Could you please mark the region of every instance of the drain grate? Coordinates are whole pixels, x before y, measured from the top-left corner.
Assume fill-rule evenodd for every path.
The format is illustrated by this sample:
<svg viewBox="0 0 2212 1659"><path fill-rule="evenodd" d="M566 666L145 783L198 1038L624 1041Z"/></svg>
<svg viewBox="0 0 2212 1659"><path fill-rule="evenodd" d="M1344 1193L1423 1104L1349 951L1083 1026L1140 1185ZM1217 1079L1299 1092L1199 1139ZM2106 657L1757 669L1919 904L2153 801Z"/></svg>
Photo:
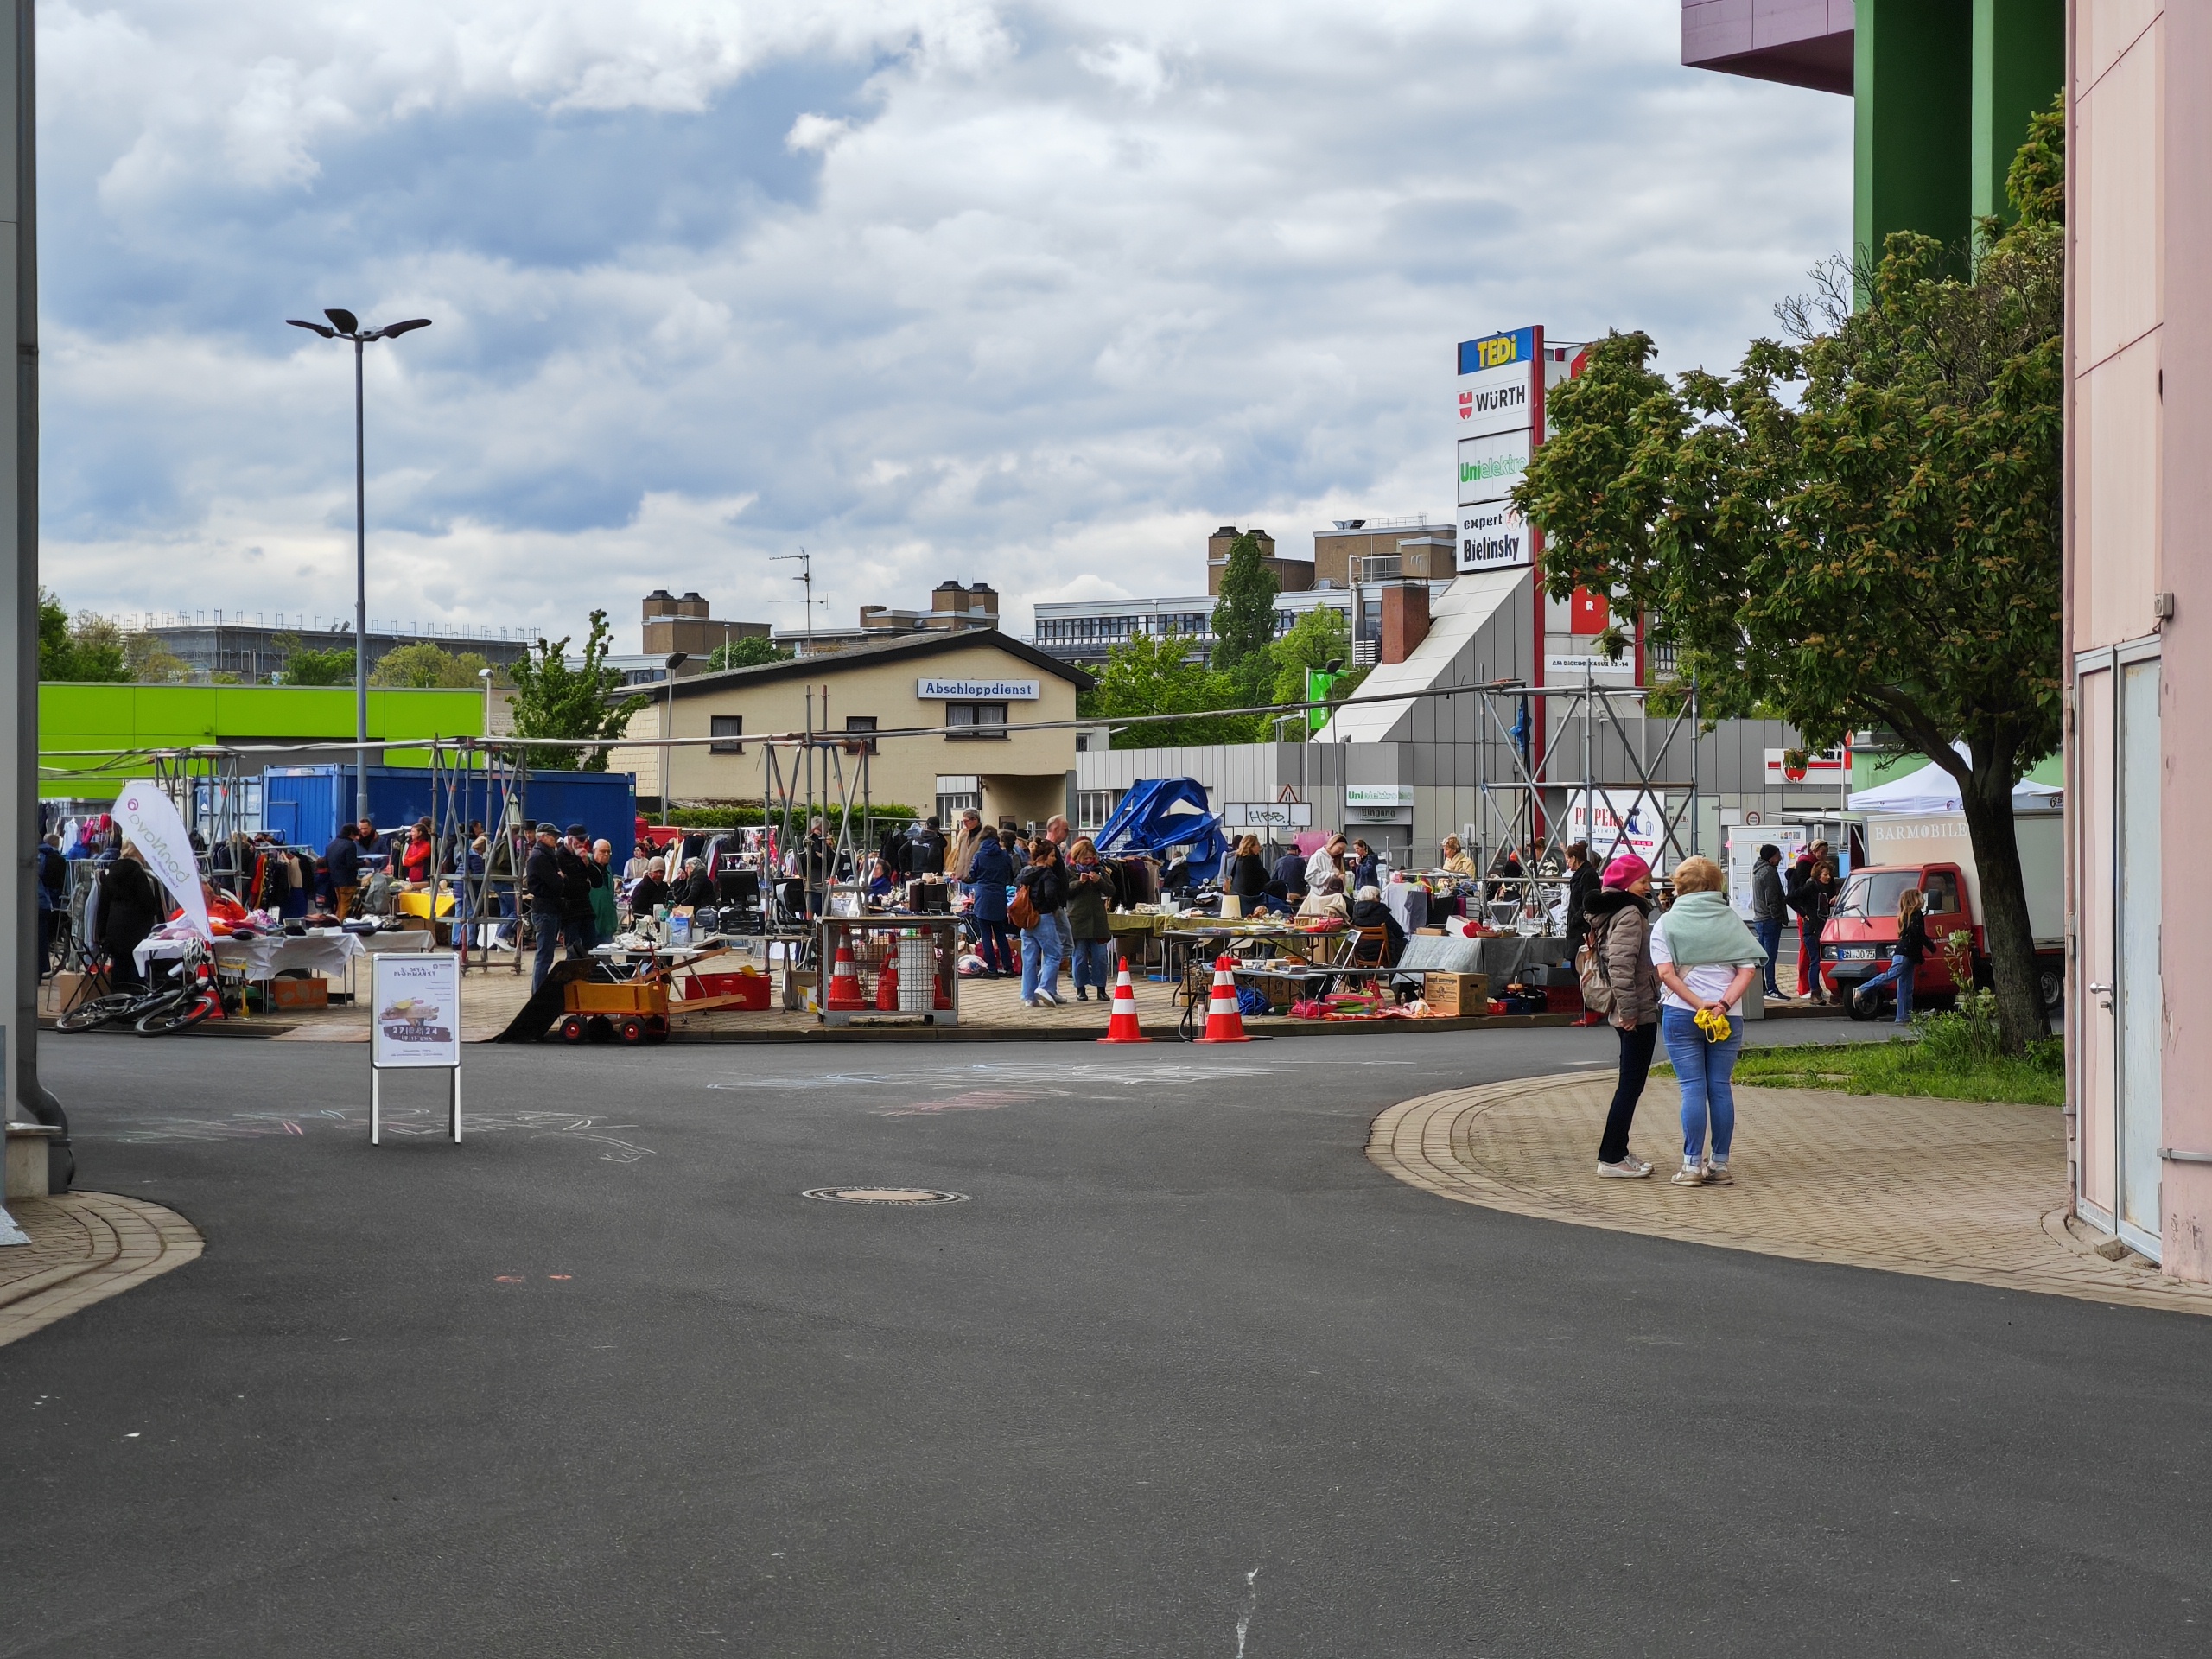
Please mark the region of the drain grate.
<svg viewBox="0 0 2212 1659"><path fill-rule="evenodd" d="M913 1206L966 1202L967 1195L937 1190L901 1187L825 1187L804 1191L802 1198L827 1202Z"/></svg>

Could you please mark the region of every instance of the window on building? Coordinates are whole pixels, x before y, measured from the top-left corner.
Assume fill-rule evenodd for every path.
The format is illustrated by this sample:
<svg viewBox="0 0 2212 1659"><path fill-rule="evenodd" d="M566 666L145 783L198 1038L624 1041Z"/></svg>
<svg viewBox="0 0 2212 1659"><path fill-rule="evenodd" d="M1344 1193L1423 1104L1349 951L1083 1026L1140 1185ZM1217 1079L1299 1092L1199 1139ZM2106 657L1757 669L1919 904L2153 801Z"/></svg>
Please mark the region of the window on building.
<svg viewBox="0 0 2212 1659"><path fill-rule="evenodd" d="M1077 796L1077 829L1084 832L1093 832L1102 828L1110 817L1126 791L1118 789L1080 791Z"/></svg>
<svg viewBox="0 0 2212 1659"><path fill-rule="evenodd" d="M743 753L744 747L741 740L743 733L743 719L741 715L710 715L709 720L709 753Z"/></svg>
<svg viewBox="0 0 2212 1659"><path fill-rule="evenodd" d="M948 741L1007 738L1007 705L1004 702L948 702L944 706Z"/></svg>
<svg viewBox="0 0 2212 1659"><path fill-rule="evenodd" d="M874 733L878 728L878 718L874 716L848 715L845 719L845 729L849 735ZM859 741L849 741L845 746L845 752L851 754L878 753L878 745L872 737L863 737Z"/></svg>

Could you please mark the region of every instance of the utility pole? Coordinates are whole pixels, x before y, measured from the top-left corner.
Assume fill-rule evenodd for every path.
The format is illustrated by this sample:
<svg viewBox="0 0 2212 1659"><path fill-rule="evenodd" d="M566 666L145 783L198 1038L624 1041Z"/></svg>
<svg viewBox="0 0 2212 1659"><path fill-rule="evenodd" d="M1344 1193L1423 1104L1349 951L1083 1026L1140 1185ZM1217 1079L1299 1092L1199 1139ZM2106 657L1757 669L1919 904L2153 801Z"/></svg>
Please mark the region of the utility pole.
<svg viewBox="0 0 2212 1659"><path fill-rule="evenodd" d="M0 769L15 797L5 817L8 868L6 924L12 944L0 975L0 1117L40 1122L57 1131L48 1144L50 1182L64 1189L73 1167L65 1113L40 1082L36 1053L39 944L35 885L40 827L37 779L39 668L37 616L39 584L38 533L39 378L36 282L35 0L10 0L0 90L7 103L0 124L10 150L0 169L0 283L5 283L4 313L13 319L17 344L15 397L0 403L0 537L7 537L15 575L0 603L12 607L9 636L16 641L16 717L5 728L12 751ZM0 1207L0 1245L29 1242Z"/></svg>

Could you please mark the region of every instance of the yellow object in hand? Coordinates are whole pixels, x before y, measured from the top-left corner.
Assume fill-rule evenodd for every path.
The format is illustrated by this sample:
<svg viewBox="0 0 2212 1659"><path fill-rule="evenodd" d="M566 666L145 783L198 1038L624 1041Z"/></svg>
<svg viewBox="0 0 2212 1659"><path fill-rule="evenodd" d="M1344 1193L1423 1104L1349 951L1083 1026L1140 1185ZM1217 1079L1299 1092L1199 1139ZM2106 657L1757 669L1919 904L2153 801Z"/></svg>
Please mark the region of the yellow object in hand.
<svg viewBox="0 0 2212 1659"><path fill-rule="evenodd" d="M1694 1017L1694 1024L1706 1032L1708 1040L1716 1043L1727 1041L1731 1033L1731 1026L1724 1010L1716 1005L1700 1009Z"/></svg>

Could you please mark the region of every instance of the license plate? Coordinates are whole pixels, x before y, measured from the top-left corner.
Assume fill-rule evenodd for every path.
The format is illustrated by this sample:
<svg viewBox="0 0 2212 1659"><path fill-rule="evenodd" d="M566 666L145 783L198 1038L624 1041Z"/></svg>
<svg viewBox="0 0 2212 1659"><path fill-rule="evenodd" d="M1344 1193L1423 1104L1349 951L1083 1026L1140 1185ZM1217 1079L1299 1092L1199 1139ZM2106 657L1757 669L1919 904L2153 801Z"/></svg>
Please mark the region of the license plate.
<svg viewBox="0 0 2212 1659"><path fill-rule="evenodd" d="M1871 961L1876 958L1878 952L1875 946L1844 946L1838 949L1837 959L1842 961Z"/></svg>

